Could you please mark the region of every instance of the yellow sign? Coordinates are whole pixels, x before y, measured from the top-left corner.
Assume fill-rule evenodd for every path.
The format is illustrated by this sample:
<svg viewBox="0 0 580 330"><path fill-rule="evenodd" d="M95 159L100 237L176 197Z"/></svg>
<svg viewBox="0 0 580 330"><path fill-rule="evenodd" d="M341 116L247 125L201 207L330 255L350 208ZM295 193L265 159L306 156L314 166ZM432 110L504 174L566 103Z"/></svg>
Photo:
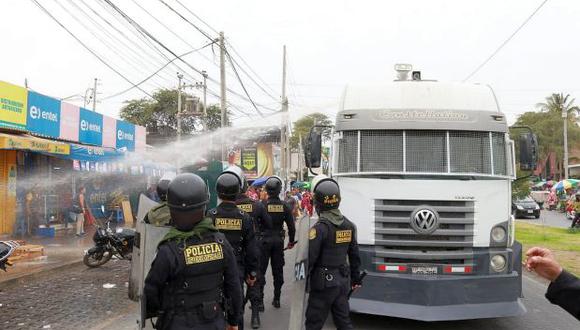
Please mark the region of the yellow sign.
<svg viewBox="0 0 580 330"><path fill-rule="evenodd" d="M284 211L283 205L281 205L277 204L279 205L268 205L268 212L277 213L283 213Z"/></svg>
<svg viewBox="0 0 580 330"><path fill-rule="evenodd" d="M3 127L23 130L26 128L27 114L27 95L28 93L26 89L15 85L0 81L0 127Z"/></svg>
<svg viewBox="0 0 580 330"><path fill-rule="evenodd" d="M253 210L253 205L251 204L241 204L237 205L239 209L247 213L251 213Z"/></svg>
<svg viewBox="0 0 580 330"><path fill-rule="evenodd" d="M336 243L344 243L351 242L352 238L352 230L342 230L340 231L336 231Z"/></svg>
<svg viewBox="0 0 580 330"><path fill-rule="evenodd" d="M309 232L309 240L312 240L316 238L316 230L315 228L311 228Z"/></svg>
<svg viewBox="0 0 580 330"><path fill-rule="evenodd" d="M217 243L207 243L209 244L204 244L188 246L184 251L185 261L187 265L202 263L223 259L223 251L221 245Z"/></svg>
<svg viewBox="0 0 580 330"><path fill-rule="evenodd" d="M0 137L0 149L17 149L24 150L37 151L55 154L68 155L70 154L70 145L65 143L54 142L38 138L16 136L4 135Z"/></svg>
<svg viewBox="0 0 580 330"><path fill-rule="evenodd" d="M242 226L242 221L241 219L229 218L216 218L215 221L215 227L219 230L241 230Z"/></svg>

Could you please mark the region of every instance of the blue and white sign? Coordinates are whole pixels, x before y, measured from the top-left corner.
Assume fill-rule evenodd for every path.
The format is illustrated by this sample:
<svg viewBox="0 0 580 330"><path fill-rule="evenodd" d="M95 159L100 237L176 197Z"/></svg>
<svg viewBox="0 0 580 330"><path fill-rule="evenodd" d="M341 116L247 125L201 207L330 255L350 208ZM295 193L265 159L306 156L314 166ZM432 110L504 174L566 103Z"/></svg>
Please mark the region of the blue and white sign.
<svg viewBox="0 0 580 330"><path fill-rule="evenodd" d="M102 145L103 129L103 116L95 112L82 108L80 109L79 132L79 142L86 144L101 146Z"/></svg>
<svg viewBox="0 0 580 330"><path fill-rule="evenodd" d="M131 151L135 151L135 126L127 122L118 120L116 124L116 148L122 150Z"/></svg>
<svg viewBox="0 0 580 330"><path fill-rule="evenodd" d="M36 92L28 91L28 104L27 125L26 127L29 132L49 137L58 138L60 134L60 122L61 112L60 114L61 103L59 100L45 96Z"/></svg>

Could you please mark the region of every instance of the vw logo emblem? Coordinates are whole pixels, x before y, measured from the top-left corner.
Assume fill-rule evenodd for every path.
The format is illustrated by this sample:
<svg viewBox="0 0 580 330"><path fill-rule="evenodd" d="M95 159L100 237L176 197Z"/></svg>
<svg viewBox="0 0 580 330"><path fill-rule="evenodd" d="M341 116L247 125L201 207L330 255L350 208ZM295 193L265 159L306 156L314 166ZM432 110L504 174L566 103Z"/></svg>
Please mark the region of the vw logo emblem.
<svg viewBox="0 0 580 330"><path fill-rule="evenodd" d="M420 234L427 235L432 233L438 228L439 222L439 217L436 211L432 209L424 207L420 207L412 213L411 218L410 224L413 230Z"/></svg>

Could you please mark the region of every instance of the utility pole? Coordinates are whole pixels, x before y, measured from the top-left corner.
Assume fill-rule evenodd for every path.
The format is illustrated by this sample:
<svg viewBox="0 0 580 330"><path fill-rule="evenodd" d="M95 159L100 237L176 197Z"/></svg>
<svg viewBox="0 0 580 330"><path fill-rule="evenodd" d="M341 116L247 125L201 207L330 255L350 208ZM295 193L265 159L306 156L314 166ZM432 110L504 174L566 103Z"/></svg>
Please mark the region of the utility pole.
<svg viewBox="0 0 580 330"><path fill-rule="evenodd" d="M300 133L299 136L299 145L298 164L298 169L299 179L300 181L304 181L303 174L302 157L304 156L303 149L302 135Z"/></svg>
<svg viewBox="0 0 580 330"><path fill-rule="evenodd" d="M182 127L181 111L182 109L182 94L181 96L182 84L183 74L180 74L178 71L177 75L178 79L178 89L177 110L177 142L181 141Z"/></svg>
<svg viewBox="0 0 580 330"><path fill-rule="evenodd" d="M564 121L563 133L564 145L564 175L565 179L568 179L568 150L567 123L567 112L563 104L561 105L562 117Z"/></svg>
<svg viewBox="0 0 580 330"><path fill-rule="evenodd" d="M207 105L206 101L207 93L207 79L208 75L206 71L204 70L202 71L203 81L203 102L204 116L207 116Z"/></svg>
<svg viewBox="0 0 580 330"><path fill-rule="evenodd" d="M93 96L93 112L97 111L96 110L96 107L97 87L98 78L96 78L94 79Z"/></svg>
<svg viewBox="0 0 580 330"><path fill-rule="evenodd" d="M288 101L286 95L286 47L284 44L283 49L283 60L282 83L282 92L281 99L282 103L281 130L281 151L282 155L281 160L281 174L285 182L288 182L288 148Z"/></svg>
<svg viewBox="0 0 580 330"><path fill-rule="evenodd" d="M220 92L221 99L220 97L221 113L221 128L225 127L226 121L226 79L225 56L225 46L224 35L223 31L219 33L220 57ZM223 131L222 134L222 161L226 160L225 149L225 142L223 138Z"/></svg>

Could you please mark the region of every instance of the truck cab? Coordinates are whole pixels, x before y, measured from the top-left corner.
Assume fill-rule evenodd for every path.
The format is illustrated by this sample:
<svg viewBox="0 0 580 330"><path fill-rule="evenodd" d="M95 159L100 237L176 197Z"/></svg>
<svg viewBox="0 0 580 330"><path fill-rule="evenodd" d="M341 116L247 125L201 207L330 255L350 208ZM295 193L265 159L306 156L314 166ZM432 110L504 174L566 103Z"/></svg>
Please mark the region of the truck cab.
<svg viewBox="0 0 580 330"><path fill-rule="evenodd" d="M469 319L511 316L523 314L521 245L515 241L511 202L511 182L516 178L514 142L510 140L506 118L501 112L493 90L485 85L402 79L380 85L348 86L344 92L332 136L330 174L340 185L342 197L341 212L356 224L362 266L368 273L363 287L355 292L350 300L351 311L429 321Z"/></svg>

